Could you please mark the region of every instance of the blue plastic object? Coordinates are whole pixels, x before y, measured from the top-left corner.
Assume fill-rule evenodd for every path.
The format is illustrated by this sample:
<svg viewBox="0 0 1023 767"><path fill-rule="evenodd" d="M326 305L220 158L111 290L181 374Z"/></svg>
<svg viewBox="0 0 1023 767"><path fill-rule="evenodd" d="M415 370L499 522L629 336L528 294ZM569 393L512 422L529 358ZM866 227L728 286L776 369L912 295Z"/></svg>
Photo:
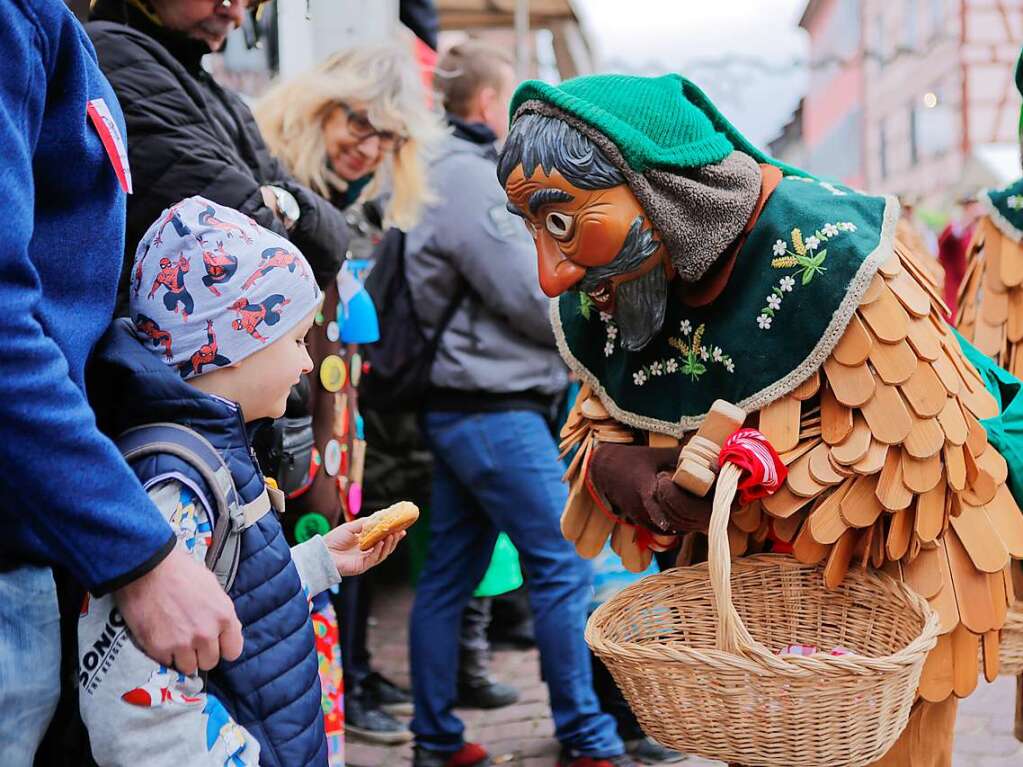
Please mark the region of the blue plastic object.
<svg viewBox="0 0 1023 767"><path fill-rule="evenodd" d="M345 343L356 344L364 344L376 342L380 337L377 311L372 299L366 290L359 276L369 265L365 260L346 260L338 277L339 294L341 299L338 304L337 319L340 329L340 340Z"/></svg>

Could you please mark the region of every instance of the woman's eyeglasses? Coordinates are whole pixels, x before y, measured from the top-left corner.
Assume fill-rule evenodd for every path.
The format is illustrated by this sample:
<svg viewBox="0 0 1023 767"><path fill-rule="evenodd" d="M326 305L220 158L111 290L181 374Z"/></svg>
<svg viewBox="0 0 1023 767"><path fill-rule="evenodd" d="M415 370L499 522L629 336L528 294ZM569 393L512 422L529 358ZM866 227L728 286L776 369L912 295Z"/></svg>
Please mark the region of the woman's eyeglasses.
<svg viewBox="0 0 1023 767"><path fill-rule="evenodd" d="M389 152L398 150L404 144L408 137L397 132L384 130L377 130L370 120L366 112L355 110L343 102L338 102L338 106L343 110L347 118L347 130L360 143L375 136L379 139L379 144L381 152Z"/></svg>

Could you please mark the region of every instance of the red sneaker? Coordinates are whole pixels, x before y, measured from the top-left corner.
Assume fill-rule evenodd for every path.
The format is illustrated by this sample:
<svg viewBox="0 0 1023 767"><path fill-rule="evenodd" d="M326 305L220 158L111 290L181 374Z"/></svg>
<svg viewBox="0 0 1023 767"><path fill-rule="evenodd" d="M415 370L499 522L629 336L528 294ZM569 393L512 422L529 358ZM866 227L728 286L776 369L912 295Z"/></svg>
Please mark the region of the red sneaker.
<svg viewBox="0 0 1023 767"><path fill-rule="evenodd" d="M490 767L491 763L488 752L481 745L474 743L466 743L457 752L439 752L416 746L414 750L413 767Z"/></svg>

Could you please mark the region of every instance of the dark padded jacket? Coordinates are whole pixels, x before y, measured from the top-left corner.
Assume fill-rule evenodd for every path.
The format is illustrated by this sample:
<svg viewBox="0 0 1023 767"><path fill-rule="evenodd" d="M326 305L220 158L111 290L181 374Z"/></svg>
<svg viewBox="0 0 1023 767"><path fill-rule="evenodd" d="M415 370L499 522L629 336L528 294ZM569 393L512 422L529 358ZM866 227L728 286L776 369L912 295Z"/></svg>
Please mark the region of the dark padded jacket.
<svg viewBox="0 0 1023 767"><path fill-rule="evenodd" d="M124 0L96 0L87 29L97 51L100 66L114 88L124 112L134 193L128 198L125 255L118 305L122 310L126 303L127 272L141 236L164 209L190 195L201 195L251 216L261 225L289 238L306 256L321 287L336 275L348 243L346 221L333 205L293 179L268 150L249 109L238 95L221 88L201 65L201 57L210 51L205 44L161 27ZM301 215L290 236L263 201L259 187L271 184L290 190L300 205Z"/></svg>

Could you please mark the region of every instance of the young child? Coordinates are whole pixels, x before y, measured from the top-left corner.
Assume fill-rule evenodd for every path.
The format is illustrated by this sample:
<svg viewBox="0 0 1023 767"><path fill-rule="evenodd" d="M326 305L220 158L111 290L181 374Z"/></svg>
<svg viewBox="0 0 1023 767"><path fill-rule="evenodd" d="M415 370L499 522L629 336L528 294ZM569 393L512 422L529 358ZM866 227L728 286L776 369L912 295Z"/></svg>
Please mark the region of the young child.
<svg viewBox="0 0 1023 767"><path fill-rule="evenodd" d="M160 422L184 425L198 432L218 451L230 471L241 503L248 509L267 509L267 490L249 444L249 430L256 420L283 416L289 389L313 366L303 342L323 298L304 258L290 243L235 211L194 196L165 211L140 242L131 274L130 317L115 321L97 348L89 378L100 391L96 413L104 432L114 437L133 427ZM135 646L110 596L85 601L79 621L80 705L96 761L101 765L192 767L294 767L327 764L320 686L308 600L347 576L358 575L390 554L404 533L394 534L364 553L357 544L362 521L349 523L288 550L277 514L270 510L242 532L239 566L230 594L243 627L244 648L240 659L219 664L204 678L185 675L151 660ZM215 523L215 495L190 463L163 453L141 460L135 467L147 492L177 533L179 544L203 562Z"/></svg>

